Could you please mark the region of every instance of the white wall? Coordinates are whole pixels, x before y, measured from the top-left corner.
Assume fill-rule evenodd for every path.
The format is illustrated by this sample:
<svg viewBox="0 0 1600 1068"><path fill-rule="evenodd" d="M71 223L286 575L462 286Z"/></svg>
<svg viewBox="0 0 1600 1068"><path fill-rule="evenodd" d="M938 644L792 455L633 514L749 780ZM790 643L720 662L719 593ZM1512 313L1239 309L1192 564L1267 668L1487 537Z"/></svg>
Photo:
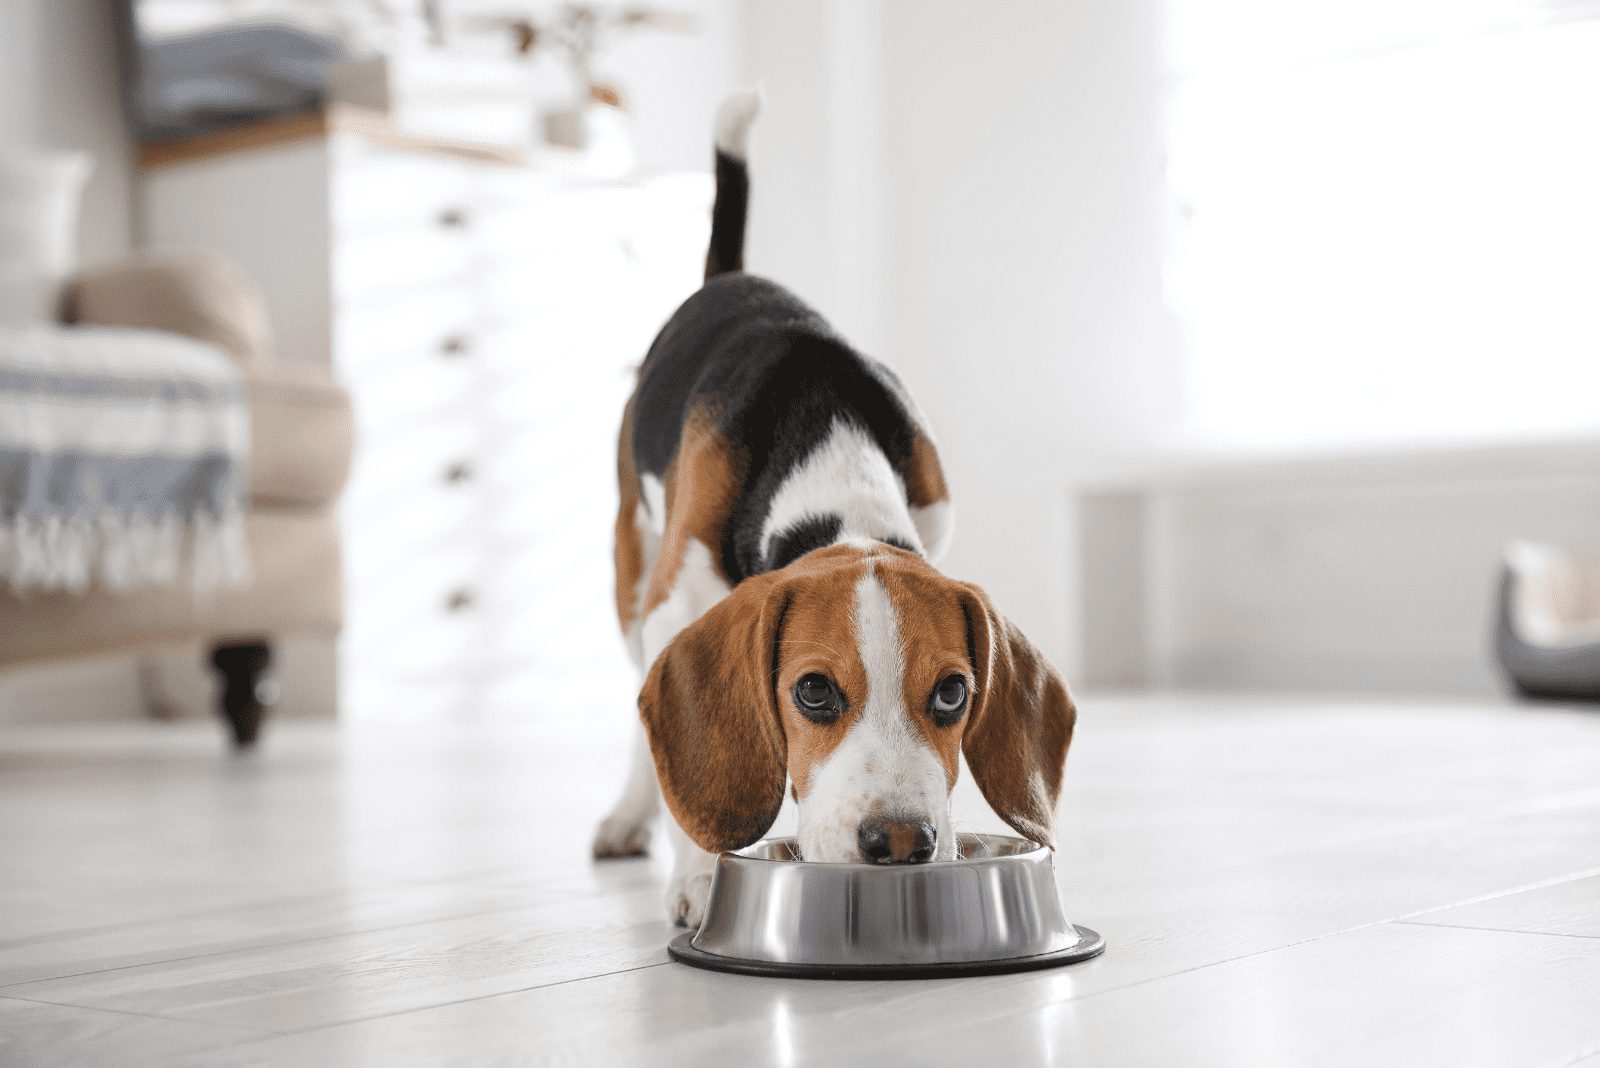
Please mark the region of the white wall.
<svg viewBox="0 0 1600 1068"><path fill-rule="evenodd" d="M1065 485L1112 453L1140 450L1172 412L1175 357L1160 290L1165 210L1160 118L1159 4L1154 0L1009 3L1002 9L941 0L930 4L888 6L888 21L896 357L917 389L936 429L957 502L957 538L949 569L986 586L997 602L1070 671L1076 667L1076 643L1069 629Z"/></svg>
<svg viewBox="0 0 1600 1068"><path fill-rule="evenodd" d="M711 166L711 127L715 108L729 88L747 82L744 0L671 0L661 6L693 14L696 29L688 34L645 31L624 39L607 52L599 68L604 74L615 74L631 105L640 166L648 171L705 170Z"/></svg>
<svg viewBox="0 0 1600 1068"><path fill-rule="evenodd" d="M1068 484L1112 454L1142 449L1174 412L1175 355L1160 292L1165 210L1161 152L1158 0L1106 4L1013 0L1001 9L962 0L925 0L916 4L854 1L802 5L754 3L750 33L752 69L766 84L770 101L755 143L750 267L794 287L868 351L888 358L906 377L933 424L956 500L957 532L947 571L980 583L1050 653L1070 669L1076 659L1065 512Z"/></svg>
<svg viewBox="0 0 1600 1068"><path fill-rule="evenodd" d="M882 139L884 76L881 5L850 0L828 0L799 4L760 0L747 5L747 78L760 82L765 94L764 112L753 133L751 215L747 238L746 268L778 280L824 312L839 329L865 350L882 355L889 347L893 313L888 299L890 225L885 147Z"/></svg>
<svg viewBox="0 0 1600 1068"><path fill-rule="evenodd" d="M0 0L0 144L90 151L96 166L87 188L80 231L80 246L85 261L107 259L126 251L132 239L131 150L122 114L111 0Z"/></svg>

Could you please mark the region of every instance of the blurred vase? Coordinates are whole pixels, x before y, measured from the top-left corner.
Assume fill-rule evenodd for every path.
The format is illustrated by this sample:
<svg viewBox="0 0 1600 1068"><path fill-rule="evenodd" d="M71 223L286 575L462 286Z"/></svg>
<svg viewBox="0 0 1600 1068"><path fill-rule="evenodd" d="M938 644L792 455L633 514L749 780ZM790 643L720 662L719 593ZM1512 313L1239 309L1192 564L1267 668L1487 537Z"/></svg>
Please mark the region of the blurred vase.
<svg viewBox="0 0 1600 1068"><path fill-rule="evenodd" d="M577 106L545 112L543 120L546 141L553 146L578 152L583 172L602 177L619 177L633 172L637 159L631 117L621 106L592 98Z"/></svg>
<svg viewBox="0 0 1600 1068"><path fill-rule="evenodd" d="M386 114L396 129L418 136L520 148L529 142L533 117L533 84L526 64L433 47L334 63L328 70L329 103L357 106Z"/></svg>

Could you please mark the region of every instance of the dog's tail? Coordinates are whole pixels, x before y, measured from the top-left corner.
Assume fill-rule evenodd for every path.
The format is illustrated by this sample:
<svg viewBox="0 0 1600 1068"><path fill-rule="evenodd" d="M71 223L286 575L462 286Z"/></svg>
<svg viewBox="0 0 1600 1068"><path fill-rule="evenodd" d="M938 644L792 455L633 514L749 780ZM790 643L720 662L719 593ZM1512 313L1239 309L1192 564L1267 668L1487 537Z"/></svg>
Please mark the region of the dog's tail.
<svg viewBox="0 0 1600 1068"><path fill-rule="evenodd" d="M715 120L715 166L716 188L710 241L706 265L706 279L724 272L743 270L743 253L749 194L747 155L749 130L760 110L762 99L759 87L729 95L720 106Z"/></svg>

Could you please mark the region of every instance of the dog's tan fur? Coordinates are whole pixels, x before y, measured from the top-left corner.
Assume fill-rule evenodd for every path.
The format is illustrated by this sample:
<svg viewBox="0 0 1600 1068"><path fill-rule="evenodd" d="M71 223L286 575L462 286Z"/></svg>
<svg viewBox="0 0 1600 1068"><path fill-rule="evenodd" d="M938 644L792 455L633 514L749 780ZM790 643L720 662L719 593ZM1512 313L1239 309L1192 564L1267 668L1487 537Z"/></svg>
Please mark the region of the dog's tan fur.
<svg viewBox="0 0 1600 1068"><path fill-rule="evenodd" d="M714 561L739 488L742 460L735 448L716 429L709 413L693 412L684 429L680 447L667 476L665 488L666 515L661 550L643 599L642 614L646 616L670 596L691 540L699 542L711 552Z"/></svg>
<svg viewBox="0 0 1600 1068"><path fill-rule="evenodd" d="M637 528L641 500L640 485L632 454L631 427L632 399L625 408L618 442L617 465L619 504L614 530L614 552L616 609L621 629L627 635L640 617L640 585L646 566L640 534Z"/></svg>
<svg viewBox="0 0 1600 1068"><path fill-rule="evenodd" d="M906 487L908 502L914 507L921 508L948 501L949 495L941 463L932 441L924 434L918 433L913 441L911 457L906 476Z"/></svg>

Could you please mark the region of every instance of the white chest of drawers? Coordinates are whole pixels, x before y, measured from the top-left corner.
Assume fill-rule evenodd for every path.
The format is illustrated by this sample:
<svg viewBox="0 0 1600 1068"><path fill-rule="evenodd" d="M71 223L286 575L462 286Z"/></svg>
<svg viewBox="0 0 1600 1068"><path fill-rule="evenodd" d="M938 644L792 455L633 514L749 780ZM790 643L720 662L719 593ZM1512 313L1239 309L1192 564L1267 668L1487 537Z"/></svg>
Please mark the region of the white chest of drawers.
<svg viewBox="0 0 1600 1068"><path fill-rule="evenodd" d="M612 618L611 527L615 504L615 433L636 364L666 317L699 283L708 228L710 177L680 174L630 182L601 182L546 166L499 162L335 128L315 137L172 163L146 171L144 206L149 243L210 247L246 267L265 289L284 361L329 364L355 397L358 430L356 462L342 507L346 582L346 625L340 651L342 706L354 714L479 710L599 699L629 701L635 686Z"/></svg>

